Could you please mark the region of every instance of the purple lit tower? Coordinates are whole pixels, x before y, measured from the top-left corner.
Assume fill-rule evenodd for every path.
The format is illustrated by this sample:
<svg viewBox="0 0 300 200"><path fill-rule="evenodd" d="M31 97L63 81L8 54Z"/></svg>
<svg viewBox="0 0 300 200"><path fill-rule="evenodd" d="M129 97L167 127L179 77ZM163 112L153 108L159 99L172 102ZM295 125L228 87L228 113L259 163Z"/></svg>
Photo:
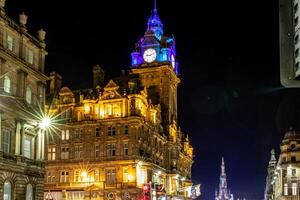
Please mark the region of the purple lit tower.
<svg viewBox="0 0 300 200"><path fill-rule="evenodd" d="M233 196L230 192L227 187L227 180L225 170L225 165L224 158L222 157L221 174L220 176L219 191L216 191L215 198L215 200L233 200Z"/></svg>
<svg viewBox="0 0 300 200"><path fill-rule="evenodd" d="M163 64L169 64L174 70L177 75L178 73L178 64L176 60L175 39L173 36L171 37L164 36L163 28L163 24L158 15L156 7L156 2L155 5L150 17L149 17L147 25L147 29L144 35L136 44L134 50L131 54L131 61L132 67L148 67L151 65L153 66Z"/></svg>

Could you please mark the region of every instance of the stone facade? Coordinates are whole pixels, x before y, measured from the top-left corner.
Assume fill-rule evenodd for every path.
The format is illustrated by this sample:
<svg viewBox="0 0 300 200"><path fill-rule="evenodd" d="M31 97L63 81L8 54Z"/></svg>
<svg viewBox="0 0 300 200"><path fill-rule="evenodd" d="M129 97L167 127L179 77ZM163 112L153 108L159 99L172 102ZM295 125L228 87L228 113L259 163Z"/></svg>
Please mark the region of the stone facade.
<svg viewBox="0 0 300 200"><path fill-rule="evenodd" d="M45 91L45 87L47 78L44 74L44 61L47 54L45 50L45 32L42 30L38 31L38 37L36 38L29 34L26 27L27 17L24 13L20 14L20 24L16 23L7 16L4 9L5 4L5 0L0 0L0 200L16 200L32 199L43 200L44 179L43 144L43 132L37 129L38 119L32 114L44 107Z"/></svg>
<svg viewBox="0 0 300 200"><path fill-rule="evenodd" d="M300 159L300 132L292 130L286 132L283 140L280 146L280 153L279 158L277 164L274 153L272 150L271 158L268 169L268 173L265 192L265 200L289 200L298 199L300 195L300 167L299 163Z"/></svg>
<svg viewBox="0 0 300 200"><path fill-rule="evenodd" d="M46 138L47 146L45 153L46 158L45 195L47 199L67 200L88 199L129 199L133 200L140 199L187 199L191 197L192 184L191 179L191 168L193 161L193 149L190 143L188 136L181 131L177 123L177 85L181 82L174 67L174 62L154 60L150 63L144 62L140 63L136 62L128 72L122 71L121 76L105 82L104 71L98 66L93 67L93 88L85 90L71 90L67 87L61 87L62 77L55 72L51 73L49 112L56 127ZM147 30L146 36L151 39L148 43L148 49L151 42L155 41L153 32ZM141 59L138 47L133 54L135 59ZM155 24L162 25L156 21L159 19L155 11ZM162 40L166 44L166 38L159 35ZM154 27L148 24L148 29Z"/></svg>

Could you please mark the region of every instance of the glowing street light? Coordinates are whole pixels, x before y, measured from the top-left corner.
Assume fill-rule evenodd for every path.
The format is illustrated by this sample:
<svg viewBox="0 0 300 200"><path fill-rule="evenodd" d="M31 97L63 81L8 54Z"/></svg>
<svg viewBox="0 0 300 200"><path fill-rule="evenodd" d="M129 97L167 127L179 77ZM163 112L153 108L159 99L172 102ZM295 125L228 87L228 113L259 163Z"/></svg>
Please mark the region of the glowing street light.
<svg viewBox="0 0 300 200"><path fill-rule="evenodd" d="M44 130L47 129L50 125L51 127L51 119L47 117L44 117L39 123L39 127Z"/></svg>

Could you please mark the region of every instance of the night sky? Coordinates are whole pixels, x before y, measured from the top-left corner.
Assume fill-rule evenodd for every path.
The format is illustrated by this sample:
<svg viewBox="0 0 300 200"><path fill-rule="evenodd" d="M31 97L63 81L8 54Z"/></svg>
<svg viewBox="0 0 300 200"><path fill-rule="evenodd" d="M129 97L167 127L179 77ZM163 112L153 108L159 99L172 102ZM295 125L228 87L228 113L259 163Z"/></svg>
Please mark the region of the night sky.
<svg viewBox="0 0 300 200"><path fill-rule="evenodd" d="M225 156L225 160L229 186L235 197L244 197L248 200L262 200L270 149L274 147L277 151L285 130L290 126L300 128L299 102L300 89L285 89L280 85L279 76L278 2L273 0L235 1L231 0L199 1L187 1L157 0L158 13L164 24L164 30L167 35L175 34L177 50L177 56L180 66L180 77L182 81L179 87L179 123L183 131L189 134L195 149L195 162L193 166L193 182L202 184L202 200L212 200L219 181L221 157ZM24 11L29 16L28 23L29 30L34 33L42 26L47 32L46 38L48 54L46 73L55 70L63 76L64 84L73 89L92 87L92 66L98 64L105 70L108 78L119 75L121 69L130 69L130 54L139 38L145 33L147 20L153 7L153 0L109 1L98 1L42 0L7 0L6 9L9 16L18 21L18 14Z"/></svg>

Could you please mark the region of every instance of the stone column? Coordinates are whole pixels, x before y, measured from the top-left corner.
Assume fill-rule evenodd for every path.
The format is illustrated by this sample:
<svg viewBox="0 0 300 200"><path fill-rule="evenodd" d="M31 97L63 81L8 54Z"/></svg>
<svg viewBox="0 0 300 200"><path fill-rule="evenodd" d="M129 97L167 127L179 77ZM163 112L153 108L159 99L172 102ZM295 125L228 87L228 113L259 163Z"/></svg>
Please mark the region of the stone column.
<svg viewBox="0 0 300 200"><path fill-rule="evenodd" d="M36 148L37 148L35 152L36 152L36 159L39 160L44 160L44 139L45 131L41 130L39 130L36 138L37 143Z"/></svg>
<svg viewBox="0 0 300 200"><path fill-rule="evenodd" d="M15 140L16 138L15 145L15 153L16 155L20 155L21 153L21 124L18 120L16 123L17 123L16 128L16 135Z"/></svg>

